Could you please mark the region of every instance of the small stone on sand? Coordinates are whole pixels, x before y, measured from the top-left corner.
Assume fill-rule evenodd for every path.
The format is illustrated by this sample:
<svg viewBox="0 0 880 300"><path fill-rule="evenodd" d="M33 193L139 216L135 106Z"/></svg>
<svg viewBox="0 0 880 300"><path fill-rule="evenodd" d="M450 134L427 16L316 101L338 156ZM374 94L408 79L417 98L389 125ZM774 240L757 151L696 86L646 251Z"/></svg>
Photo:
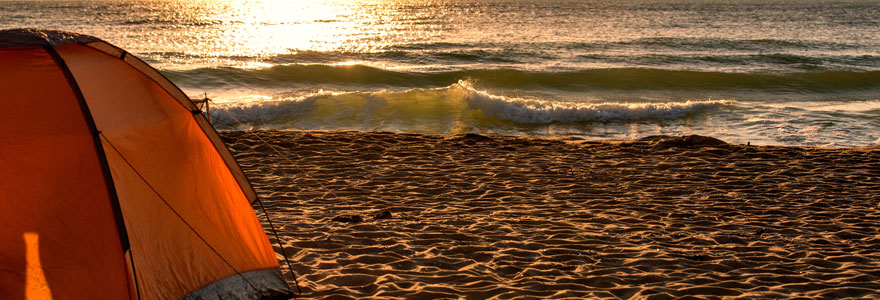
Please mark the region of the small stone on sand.
<svg viewBox="0 0 880 300"><path fill-rule="evenodd" d="M389 219L393 218L393 217L390 211L386 210L383 211L379 213L374 216L374 220Z"/></svg>
<svg viewBox="0 0 880 300"><path fill-rule="evenodd" d="M342 215L338 216L335 216L331 221L337 222L350 223L359 223L363 222L363 218L361 216L357 215Z"/></svg>

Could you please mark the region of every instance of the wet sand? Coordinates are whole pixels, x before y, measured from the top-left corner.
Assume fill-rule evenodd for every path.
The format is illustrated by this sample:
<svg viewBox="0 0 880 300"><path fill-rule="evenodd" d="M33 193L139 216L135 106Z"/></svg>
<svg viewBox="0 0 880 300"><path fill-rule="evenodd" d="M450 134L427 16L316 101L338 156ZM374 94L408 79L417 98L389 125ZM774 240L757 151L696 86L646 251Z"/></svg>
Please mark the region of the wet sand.
<svg viewBox="0 0 880 300"><path fill-rule="evenodd" d="M443 136L366 132L230 131L221 133L264 201L293 265L305 298L462 299L558 298L659 299L880 298L880 147L852 148L814 148L732 145L707 137L654 137L631 141L597 141L489 136Z"/></svg>

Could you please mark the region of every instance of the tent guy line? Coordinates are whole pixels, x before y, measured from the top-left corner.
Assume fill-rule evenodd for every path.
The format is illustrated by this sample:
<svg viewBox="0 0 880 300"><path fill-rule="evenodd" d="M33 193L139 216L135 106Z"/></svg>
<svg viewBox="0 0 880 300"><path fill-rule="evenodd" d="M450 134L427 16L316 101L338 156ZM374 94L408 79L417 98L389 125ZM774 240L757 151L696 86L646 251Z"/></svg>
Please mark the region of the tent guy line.
<svg viewBox="0 0 880 300"><path fill-rule="evenodd" d="M251 130L244 130L244 132L259 139L262 144L273 150L278 156L286 161L298 171L302 175L311 180L315 180L318 184L322 186L327 193L335 197L340 198L332 189L328 189L321 183L323 182L312 177L295 163L291 159L262 137L255 132ZM207 102L215 103L215 107L214 109L222 112L228 116L231 119L240 127L244 126L246 124L238 119L233 115L226 110L221 108L212 99L205 97Z"/></svg>
<svg viewBox="0 0 880 300"><path fill-rule="evenodd" d="M275 238L278 243L283 255L296 287L298 294L302 293L294 270L293 269L288 256L275 227L261 199L258 194L256 198L265 216ZM321 181L316 180L303 170L281 151L267 141L261 136L252 131L247 130L245 132L261 141L261 143L271 149L277 154L277 156L287 161L292 166L308 179L314 180L322 186ZM225 114L239 125L244 125L244 123L239 120L226 110L216 106L214 110L219 110ZM212 99L208 98L206 93L204 100L206 108L208 102L215 103ZM325 189L326 192L338 198L338 195L330 189Z"/></svg>
<svg viewBox="0 0 880 300"><path fill-rule="evenodd" d="M290 262L287 254L283 244L282 245L281 239L263 203L261 198L258 195L257 200L263 213L266 217L267 221L278 244L284 258L287 266L291 274L293 280L297 289L297 294L302 294L302 292L298 282L296 274Z"/></svg>

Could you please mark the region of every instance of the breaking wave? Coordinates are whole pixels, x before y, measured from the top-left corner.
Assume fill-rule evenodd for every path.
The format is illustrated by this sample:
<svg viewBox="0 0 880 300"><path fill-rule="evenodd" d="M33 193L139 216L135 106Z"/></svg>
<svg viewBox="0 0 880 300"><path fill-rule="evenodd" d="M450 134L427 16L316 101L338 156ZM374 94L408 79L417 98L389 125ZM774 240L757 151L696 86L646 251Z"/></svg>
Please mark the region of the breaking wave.
<svg viewBox="0 0 880 300"><path fill-rule="evenodd" d="M299 98L253 102L220 104L212 113L213 123L220 129L245 129L249 128L381 130L434 133L439 134L481 131L494 128L539 126L549 124L657 120L678 119L701 114L729 105L733 105L733 101L695 101L648 103L575 103L499 96L475 89L468 83L463 81L446 87L430 89L415 89L399 92L386 91L337 93L321 92Z"/></svg>

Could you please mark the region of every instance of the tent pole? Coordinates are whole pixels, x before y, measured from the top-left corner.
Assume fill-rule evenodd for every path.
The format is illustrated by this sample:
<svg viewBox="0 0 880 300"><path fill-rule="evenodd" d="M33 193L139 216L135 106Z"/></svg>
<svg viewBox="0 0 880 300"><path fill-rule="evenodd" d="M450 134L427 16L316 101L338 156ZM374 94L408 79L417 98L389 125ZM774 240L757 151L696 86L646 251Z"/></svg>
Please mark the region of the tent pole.
<svg viewBox="0 0 880 300"><path fill-rule="evenodd" d="M213 125L212 123L210 111L210 106L211 98L210 100L207 96L207 94L205 91L204 97L206 112L206 116L209 123Z"/></svg>
<svg viewBox="0 0 880 300"><path fill-rule="evenodd" d="M194 104L196 104L196 108L198 108L198 111L194 110L193 109L193 113L200 112L204 114L209 124L213 125L212 122L210 111L210 104L213 100L207 97L207 96L206 92L203 99L198 99L190 98L190 101ZM204 106L204 112L202 112L202 109L201 104L205 105Z"/></svg>

